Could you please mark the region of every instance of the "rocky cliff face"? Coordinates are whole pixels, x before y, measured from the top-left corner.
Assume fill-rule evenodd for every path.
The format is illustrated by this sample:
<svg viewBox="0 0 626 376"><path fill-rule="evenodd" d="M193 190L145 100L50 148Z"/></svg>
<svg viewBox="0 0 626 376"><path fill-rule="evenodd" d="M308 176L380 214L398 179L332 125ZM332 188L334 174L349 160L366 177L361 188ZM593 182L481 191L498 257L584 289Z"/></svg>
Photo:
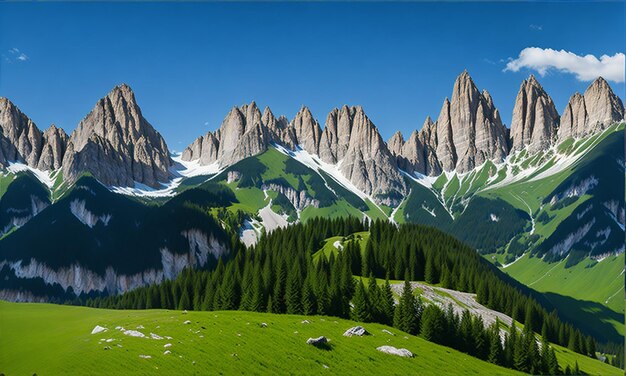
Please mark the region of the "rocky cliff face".
<svg viewBox="0 0 626 376"><path fill-rule="evenodd" d="M393 193L405 194L407 190L405 183L396 167L395 160L376 128L360 106L354 107L343 106L341 110L335 109L328 115L326 124L321 139L318 155L325 162L339 165L339 170L359 189L367 194L375 196Z"/></svg>
<svg viewBox="0 0 626 376"><path fill-rule="evenodd" d="M5 98L0 98L0 167L6 167L9 162L17 162L26 164L31 167L43 170L54 170L60 168L68 137L64 131L53 125L42 134L35 124L10 101Z"/></svg>
<svg viewBox="0 0 626 376"><path fill-rule="evenodd" d="M529 152L533 153L548 148L554 140L559 120L559 115L552 100L532 74L529 79L522 82L515 102L511 127L512 151L517 151L522 149L528 147Z"/></svg>
<svg viewBox="0 0 626 376"><path fill-rule="evenodd" d="M399 168L411 174L436 175L440 174L442 170L436 152L437 143L436 142L435 125L429 116L424 123L420 131L413 131L407 141L405 142L400 132L395 133L388 142L389 149L395 157Z"/></svg>
<svg viewBox="0 0 626 376"><path fill-rule="evenodd" d="M261 153L267 149L269 144L272 140L272 134L262 120L262 115L255 102L251 104L233 108L226 117L219 128L215 133L209 132L197 139L185 149L182 155L182 159L188 161L199 160L200 164L205 165L219 161L220 166L228 166L248 157ZM278 132L278 125L271 111L266 111L266 119L273 122L274 129Z"/></svg>
<svg viewBox="0 0 626 376"><path fill-rule="evenodd" d="M169 178L168 170L172 163L165 141L143 116L130 87L126 85L116 86L106 97L99 100L94 108L79 124L75 131L71 134L63 161L63 172L65 180L74 181L83 172L90 172L103 184L111 186L132 186L137 182L153 187L159 187L161 182L166 182Z"/></svg>
<svg viewBox="0 0 626 376"><path fill-rule="evenodd" d="M562 140L572 137L581 137L601 131L611 124L624 119L624 106L622 102L614 93L606 81L600 76L589 86L583 95L576 93L571 97L562 115L560 125L558 132L558 139Z"/></svg>
<svg viewBox="0 0 626 376"><path fill-rule="evenodd" d="M395 161L377 129L366 115L361 107L351 107L345 106L340 109L335 109L328 115L326 125L323 132L308 108L303 106L288 124L285 117L276 118L267 107L262 116L254 102L240 108L234 107L226 118L217 132L200 137L183 152L182 159L188 161L197 160L202 164L209 164L219 160L221 166L231 165L242 159L258 154L266 150L271 142L276 142L292 150L299 147L330 164L340 164L340 170L354 185L366 193L373 195L383 194L395 191L403 194L406 190L405 183L396 168Z"/></svg>
<svg viewBox="0 0 626 376"><path fill-rule="evenodd" d="M502 124L498 110L494 106L492 99L487 90L480 93L466 70L457 79L454 85L451 101L445 100L436 125L438 143L436 153L443 169L447 171L454 170L458 172L466 172L488 160L502 160L508 153L507 130Z"/></svg>

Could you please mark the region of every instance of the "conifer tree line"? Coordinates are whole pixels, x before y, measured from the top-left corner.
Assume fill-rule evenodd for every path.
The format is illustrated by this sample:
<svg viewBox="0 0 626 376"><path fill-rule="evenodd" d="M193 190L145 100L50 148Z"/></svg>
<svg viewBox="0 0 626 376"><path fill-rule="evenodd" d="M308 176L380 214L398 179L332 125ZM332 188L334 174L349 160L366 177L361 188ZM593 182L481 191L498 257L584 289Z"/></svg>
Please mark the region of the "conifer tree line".
<svg viewBox="0 0 626 376"><path fill-rule="evenodd" d="M387 222L375 222L370 225L353 218L332 220L316 218L308 221L306 225L298 224L262 236L257 245L249 249L242 248L226 261L219 259L214 270L185 270L174 280L133 290L121 295L89 299L86 304L95 307L125 309L144 309L157 308L199 310L243 310L278 313L337 316L363 322L375 322L391 325L405 332L422 336L428 340L456 348L469 354L507 367L539 373L557 373L558 367L551 359L550 346L537 346L533 333L541 333L544 343L558 343L580 353L595 357L595 341L560 320L556 312L548 313L540 304L504 279L503 274L496 270L473 250L450 236L432 228L410 224L398 226ZM477 301L490 308L505 313L525 325L521 335L512 329L502 344L494 326L485 328L481 318L473 318L468 312L457 318L449 307L445 311L435 305L424 305L411 291L409 280L420 280L461 291L477 293ZM313 258L313 253L320 249L324 239L333 236L345 236L370 229L370 236L364 247L355 240L345 241L343 250ZM406 279L404 291L396 303L388 279ZM376 278L387 279L383 286L378 286ZM362 276L356 282L354 276Z"/></svg>

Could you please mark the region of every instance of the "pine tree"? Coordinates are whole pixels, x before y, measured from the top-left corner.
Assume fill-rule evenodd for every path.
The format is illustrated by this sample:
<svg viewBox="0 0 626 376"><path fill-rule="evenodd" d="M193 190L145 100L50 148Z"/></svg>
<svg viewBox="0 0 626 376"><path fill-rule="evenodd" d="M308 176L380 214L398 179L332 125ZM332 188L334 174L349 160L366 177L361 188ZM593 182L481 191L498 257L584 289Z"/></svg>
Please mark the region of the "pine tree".
<svg viewBox="0 0 626 376"><path fill-rule="evenodd" d="M373 321L382 322L382 299L381 295L382 293L372 272L370 274L368 282L367 295L369 305L369 309L372 322Z"/></svg>
<svg viewBox="0 0 626 376"><path fill-rule="evenodd" d="M396 308L396 314L394 317L394 325L399 329L411 334L415 334L419 332L420 308L419 303L414 297L410 283L408 279L408 272L407 275L407 279L405 279L403 290L398 306Z"/></svg>
<svg viewBox="0 0 626 376"><path fill-rule="evenodd" d="M305 315L311 315L315 313L315 296L311 285L310 278L307 278L303 284L302 297L302 313Z"/></svg>
<svg viewBox="0 0 626 376"><path fill-rule="evenodd" d="M302 278L299 265L296 261L293 266L287 278L287 283L286 290L285 294L286 310L288 314L302 314L302 308L301 304Z"/></svg>
<svg viewBox="0 0 626 376"><path fill-rule="evenodd" d="M367 295L363 284L360 278L357 284L355 293L352 300L353 307L351 313L351 318L356 321L363 322L367 322L371 321L371 317Z"/></svg>
<svg viewBox="0 0 626 376"><path fill-rule="evenodd" d="M187 289L183 289L181 297L178 306L178 310L187 310L192 308L190 306L191 304L189 296Z"/></svg>
<svg viewBox="0 0 626 376"><path fill-rule="evenodd" d="M361 276L365 277L369 276L372 271L373 264L373 260L374 252L372 242L368 241L366 245L365 249L363 253L361 265L362 267L361 272Z"/></svg>
<svg viewBox="0 0 626 376"><path fill-rule="evenodd" d="M381 323L388 325L392 325L394 316L394 309L395 301L394 303L393 293L390 286L389 279L387 278L381 292L380 306L381 316Z"/></svg>
<svg viewBox="0 0 626 376"><path fill-rule="evenodd" d="M496 322L490 327L489 334L489 353L487 359L490 363L497 364L501 364L502 353L502 349L500 336L499 321L496 317Z"/></svg>
<svg viewBox="0 0 626 376"><path fill-rule="evenodd" d="M443 343L445 329L444 326L444 313L435 305L429 305L423 310L421 318L420 333L423 338L429 341L437 343Z"/></svg>
<svg viewBox="0 0 626 376"><path fill-rule="evenodd" d="M596 357L596 345L594 339L590 336L588 336L587 339L587 347L588 355L593 358L595 359Z"/></svg>
<svg viewBox="0 0 626 376"><path fill-rule="evenodd" d="M550 348L548 362L547 360L548 368L548 373L551 375L556 375L560 373L560 369L557 358L555 352L554 348Z"/></svg>
<svg viewBox="0 0 626 376"><path fill-rule="evenodd" d="M436 273L435 268L433 264L432 257L426 257L425 274L425 281L430 284L434 284L437 283Z"/></svg>

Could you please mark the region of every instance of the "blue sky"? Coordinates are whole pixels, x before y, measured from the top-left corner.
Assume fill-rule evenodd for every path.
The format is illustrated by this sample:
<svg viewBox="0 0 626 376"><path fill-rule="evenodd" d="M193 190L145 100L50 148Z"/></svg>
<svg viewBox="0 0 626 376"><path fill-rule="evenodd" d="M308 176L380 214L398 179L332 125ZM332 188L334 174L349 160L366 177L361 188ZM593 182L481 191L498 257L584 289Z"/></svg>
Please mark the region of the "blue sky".
<svg viewBox="0 0 626 376"><path fill-rule="evenodd" d="M487 88L508 125L519 84L534 70L518 64L517 71L504 71L510 58L516 59L526 47L562 50L578 55L613 56L626 50L626 18L624 2L596 3L327 3L308 2L300 3L0 3L0 96L7 96L43 129L53 122L70 132L102 96L118 83L130 83L146 118L163 134L171 149L179 151L201 134L217 128L231 107L255 100L260 107L270 106L275 113L291 117L306 103L323 126L326 115L334 106L361 104L386 139L398 129L406 135L420 127L427 115L437 118L444 98L450 96L455 77L467 68L480 89ZM544 77L538 77L561 113L570 95L586 88L589 83L575 74L546 68ZM624 98L623 74L620 82L609 82L620 97Z"/></svg>

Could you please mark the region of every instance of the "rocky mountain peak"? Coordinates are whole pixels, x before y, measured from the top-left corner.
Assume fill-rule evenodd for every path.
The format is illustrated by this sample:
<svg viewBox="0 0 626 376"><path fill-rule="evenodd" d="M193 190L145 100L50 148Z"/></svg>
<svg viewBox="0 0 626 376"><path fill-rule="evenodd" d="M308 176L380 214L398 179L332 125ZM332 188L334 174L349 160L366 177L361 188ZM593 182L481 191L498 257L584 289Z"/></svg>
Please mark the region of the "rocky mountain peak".
<svg viewBox="0 0 626 376"><path fill-rule="evenodd" d="M392 154L396 156L401 155L402 151L402 147L404 146L405 142L404 138L401 132L397 130L387 142L387 145L389 150Z"/></svg>
<svg viewBox="0 0 626 376"><path fill-rule="evenodd" d="M570 137L581 137L601 131L613 123L620 121L624 119L624 106L620 98L615 95L610 86L602 77L599 77L590 84L583 95L576 93L571 97L563 113L558 133L559 140L563 140Z"/></svg>
<svg viewBox="0 0 626 376"><path fill-rule="evenodd" d="M322 132L319 124L312 114L308 107L302 106L290 123L290 125L294 130L298 146L312 154L318 154L321 136Z"/></svg>
<svg viewBox="0 0 626 376"><path fill-rule="evenodd" d="M550 146L555 136L559 120L559 116L553 101L533 75L531 75L528 79L523 81L518 92L515 103L511 125L512 150L516 151L527 147L531 153L544 149Z"/></svg>
<svg viewBox="0 0 626 376"><path fill-rule="evenodd" d="M36 168L43 144L42 133L30 119L16 106L7 98L0 98L0 166L4 167L8 165L8 162L18 162L23 163Z"/></svg>
<svg viewBox="0 0 626 376"><path fill-rule="evenodd" d="M91 172L102 184L114 186L134 186L135 182L158 188L161 182L166 182L169 178L169 168L172 163L166 143L161 136L143 116L130 87L126 83L115 87L103 98L98 101L93 109L79 124L70 136L66 153L63 158L63 173L66 180L73 182L83 172Z"/></svg>
<svg viewBox="0 0 626 376"><path fill-rule="evenodd" d="M488 160L501 160L508 154L507 130L502 124L498 111L495 107L492 99L488 92L481 93L475 85L468 72L464 71L455 81L451 101L445 100L437 122L437 138L436 153L443 169L449 171L455 169L459 172L466 172Z"/></svg>
<svg viewBox="0 0 626 376"><path fill-rule="evenodd" d="M219 161L221 166L231 165L241 160L265 151L272 139L273 132L277 131L277 122L270 109L266 108L263 115L254 101L249 104L232 108L223 121L219 129L215 133L209 132L205 135L198 138L182 152L182 159L187 161L198 160L201 165L206 165ZM265 125L271 122L272 130Z"/></svg>

